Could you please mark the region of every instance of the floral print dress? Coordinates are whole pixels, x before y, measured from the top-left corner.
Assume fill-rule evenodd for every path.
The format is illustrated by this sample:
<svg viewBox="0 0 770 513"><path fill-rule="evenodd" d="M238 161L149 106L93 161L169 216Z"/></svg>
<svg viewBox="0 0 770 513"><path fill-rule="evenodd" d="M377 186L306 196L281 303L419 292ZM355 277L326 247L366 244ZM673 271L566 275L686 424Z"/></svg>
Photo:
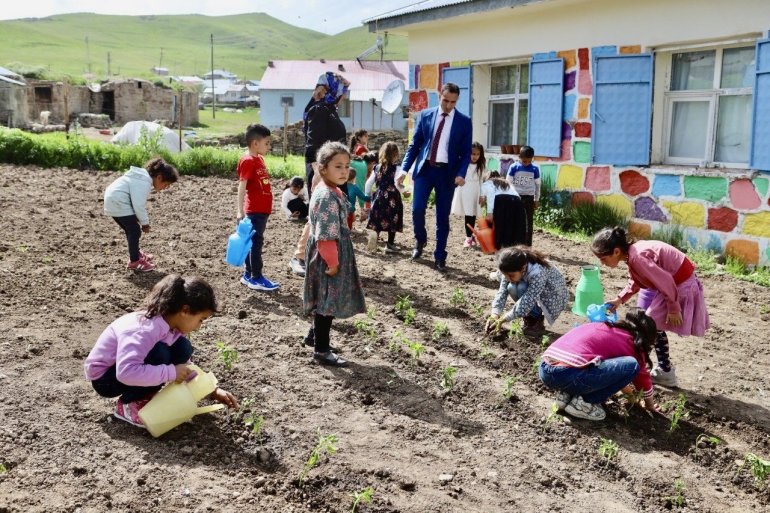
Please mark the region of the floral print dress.
<svg viewBox="0 0 770 513"><path fill-rule="evenodd" d="M311 228L305 254L306 272L304 283L303 306L306 315L317 313L321 315L339 318L347 318L360 313L365 313L366 309L361 280L357 269L353 247L347 223L348 203L347 199L337 187L331 188L322 182L314 189L309 207L309 219ZM336 240L339 260L339 271L333 278L325 273L328 267L318 251L318 242L324 240Z"/></svg>
<svg viewBox="0 0 770 513"><path fill-rule="evenodd" d="M403 232L403 204L400 192L395 185L396 165L389 165L384 167L378 164L374 171L376 175L375 182L377 188L372 197L372 203L367 228L376 232Z"/></svg>

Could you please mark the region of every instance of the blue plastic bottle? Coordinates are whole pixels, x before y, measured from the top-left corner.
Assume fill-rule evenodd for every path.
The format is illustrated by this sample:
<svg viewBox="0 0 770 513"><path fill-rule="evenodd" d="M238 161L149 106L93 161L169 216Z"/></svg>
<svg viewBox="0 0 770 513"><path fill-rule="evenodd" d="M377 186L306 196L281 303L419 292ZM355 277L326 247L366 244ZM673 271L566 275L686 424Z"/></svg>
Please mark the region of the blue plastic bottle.
<svg viewBox="0 0 770 513"><path fill-rule="evenodd" d="M589 305L586 312L587 318L592 322L603 322L607 321L613 323L618 321L617 311L608 314L608 310L609 302L601 305L593 304Z"/></svg>
<svg viewBox="0 0 770 513"><path fill-rule="evenodd" d="M246 217L238 224L234 233L229 236L227 246L225 262L230 265L240 267L243 265L252 245L252 237L255 232L250 219Z"/></svg>

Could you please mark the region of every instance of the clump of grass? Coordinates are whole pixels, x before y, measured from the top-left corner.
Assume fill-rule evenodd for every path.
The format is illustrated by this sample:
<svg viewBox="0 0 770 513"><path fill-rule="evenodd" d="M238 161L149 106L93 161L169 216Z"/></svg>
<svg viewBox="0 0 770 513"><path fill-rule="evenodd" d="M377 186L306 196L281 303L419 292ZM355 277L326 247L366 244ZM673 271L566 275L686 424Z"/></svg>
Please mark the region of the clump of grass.
<svg viewBox="0 0 770 513"><path fill-rule="evenodd" d="M303 469L299 477L299 486L302 487L307 474L319 463L322 456L327 455L332 455L336 453L338 449L339 438L334 434L322 436L319 428L318 433L318 440L303 468Z"/></svg>
<svg viewBox="0 0 770 513"><path fill-rule="evenodd" d="M740 280L754 283L766 287L770 287L770 267L748 267L743 261L738 258L728 255L725 262L724 269L727 273Z"/></svg>
<svg viewBox="0 0 770 513"><path fill-rule="evenodd" d="M371 504L375 490L370 486L358 492L354 492L350 495L353 499L353 503L351 513L356 513L359 504Z"/></svg>
<svg viewBox="0 0 770 513"><path fill-rule="evenodd" d="M713 251L703 248L696 248L690 247L687 251L687 256L693 263L697 269L697 273L699 276L703 276L715 274L718 272L719 265L717 261L718 255Z"/></svg>
<svg viewBox="0 0 770 513"><path fill-rule="evenodd" d="M441 387L447 391L451 391L455 384L455 377L457 369L451 365L446 367L442 370Z"/></svg>
<svg viewBox="0 0 770 513"><path fill-rule="evenodd" d="M618 455L619 447L617 443L610 439L602 438L600 440L600 444L598 450L599 455L605 460L605 467L609 466L610 462Z"/></svg>
<svg viewBox="0 0 770 513"><path fill-rule="evenodd" d="M432 339L435 341L439 340L444 337L450 336L450 331L448 325L445 323L438 321L434 323L432 333Z"/></svg>
<svg viewBox="0 0 770 513"><path fill-rule="evenodd" d="M662 225L651 232L651 239L662 241L683 251L687 250L688 246L685 233L683 227L675 223Z"/></svg>
<svg viewBox="0 0 770 513"><path fill-rule="evenodd" d="M215 344L218 356L226 371L232 370L234 364L240 362L237 350L233 347L228 345L221 341L216 341Z"/></svg>

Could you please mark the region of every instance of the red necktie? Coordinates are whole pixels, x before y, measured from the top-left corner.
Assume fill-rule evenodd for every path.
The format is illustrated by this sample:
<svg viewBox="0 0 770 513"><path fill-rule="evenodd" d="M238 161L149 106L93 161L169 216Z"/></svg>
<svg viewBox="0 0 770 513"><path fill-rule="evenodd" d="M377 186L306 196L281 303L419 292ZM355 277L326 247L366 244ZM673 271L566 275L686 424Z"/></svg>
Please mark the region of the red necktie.
<svg viewBox="0 0 770 513"><path fill-rule="evenodd" d="M438 128L435 134L434 134L429 157L429 164L433 166L436 162L437 152L440 139L444 126L446 118L448 114L446 113L442 113L442 118L439 123Z"/></svg>

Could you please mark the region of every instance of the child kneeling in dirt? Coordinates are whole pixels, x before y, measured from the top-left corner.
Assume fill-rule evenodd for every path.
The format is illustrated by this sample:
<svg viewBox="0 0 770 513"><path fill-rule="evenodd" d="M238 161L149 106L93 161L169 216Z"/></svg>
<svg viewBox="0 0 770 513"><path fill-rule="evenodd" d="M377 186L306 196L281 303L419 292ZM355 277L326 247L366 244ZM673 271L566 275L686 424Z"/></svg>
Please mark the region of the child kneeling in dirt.
<svg viewBox="0 0 770 513"><path fill-rule="evenodd" d="M645 408L651 411L658 411L653 399L653 388L650 372L650 352L654 345L657 335L656 323L639 308L627 313L625 319L614 323L586 323L571 330L558 339L543 353L538 375L546 386L557 391L555 405L573 417L597 421L603 420L607 416L601 404L617 392L623 390L632 382L636 389L643 391Z"/></svg>
<svg viewBox="0 0 770 513"><path fill-rule="evenodd" d="M525 246L514 246L500 251L498 255L498 267L501 274L499 289L492 303L492 310L486 324L486 331L492 331L499 327L502 322L508 322L523 316L525 330L531 332L539 332L544 330L544 319L551 325L565 308L569 297L569 292L562 274L546 258L544 254ZM500 317L509 296L515 301L513 307L508 313Z"/></svg>
<svg viewBox="0 0 770 513"><path fill-rule="evenodd" d="M183 278L178 275L168 275L155 285L145 300L145 309L124 315L109 325L100 336L84 363L85 375L99 395L110 398L119 396L115 408L115 417L140 427L144 427L138 413L164 384L172 381L180 383L189 378L192 371L187 365L193 352L193 347L185 335L200 328L204 320L218 310L212 287L199 278ZM238 408L238 402L231 393L217 388L209 397L231 408Z"/></svg>
<svg viewBox="0 0 770 513"><path fill-rule="evenodd" d="M146 203L151 190L164 190L179 179L178 171L161 158L157 157L150 160L141 168L131 166L129 170L106 188L104 195L104 213L112 217L125 233L128 244L129 258L127 269L138 271L149 271L154 270L153 255L143 252L139 247L139 242L142 232L146 233L150 232L149 219L146 208Z"/></svg>

